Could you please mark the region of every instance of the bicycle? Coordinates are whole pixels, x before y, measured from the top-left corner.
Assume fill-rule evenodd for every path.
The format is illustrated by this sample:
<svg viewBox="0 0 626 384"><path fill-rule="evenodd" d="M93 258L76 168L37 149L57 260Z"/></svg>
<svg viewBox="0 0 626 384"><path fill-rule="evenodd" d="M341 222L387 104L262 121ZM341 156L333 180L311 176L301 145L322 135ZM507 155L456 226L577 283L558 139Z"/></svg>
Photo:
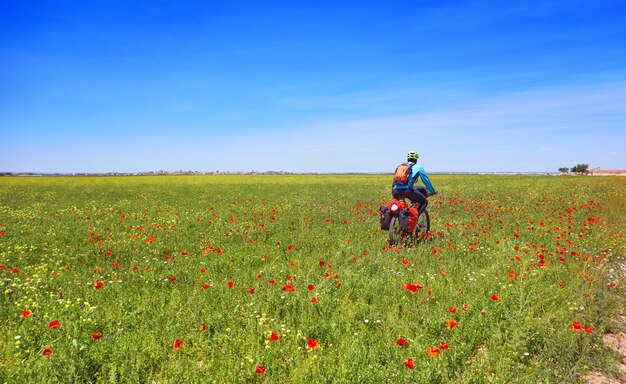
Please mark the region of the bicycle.
<svg viewBox="0 0 626 384"><path fill-rule="evenodd" d="M410 245L414 242L426 237L430 231L430 216L428 211L426 208L419 216L411 232L401 223L406 219L401 219L401 215L410 215L409 206L404 199L399 200L393 199L389 206L391 217L389 223L389 235L388 239L389 245ZM428 198L430 194L424 195Z"/></svg>

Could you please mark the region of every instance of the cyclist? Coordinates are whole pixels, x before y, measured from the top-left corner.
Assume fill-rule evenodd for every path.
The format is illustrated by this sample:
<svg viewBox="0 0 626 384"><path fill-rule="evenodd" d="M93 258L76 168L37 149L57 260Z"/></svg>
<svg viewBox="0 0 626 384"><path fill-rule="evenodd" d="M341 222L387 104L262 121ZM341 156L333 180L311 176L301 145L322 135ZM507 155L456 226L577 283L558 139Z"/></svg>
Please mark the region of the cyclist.
<svg viewBox="0 0 626 384"><path fill-rule="evenodd" d="M410 151L407 155L407 162L410 167L410 174L405 182L398 182L394 180L392 187L392 195L394 199L408 198L411 202L413 207L416 203L419 205L418 212L418 218L424 210L428 204L428 200L425 195L428 193L433 194L437 193L433 187L423 167L416 163L419 157L418 153L414 151ZM419 186L417 187L413 184L421 177L425 187Z"/></svg>

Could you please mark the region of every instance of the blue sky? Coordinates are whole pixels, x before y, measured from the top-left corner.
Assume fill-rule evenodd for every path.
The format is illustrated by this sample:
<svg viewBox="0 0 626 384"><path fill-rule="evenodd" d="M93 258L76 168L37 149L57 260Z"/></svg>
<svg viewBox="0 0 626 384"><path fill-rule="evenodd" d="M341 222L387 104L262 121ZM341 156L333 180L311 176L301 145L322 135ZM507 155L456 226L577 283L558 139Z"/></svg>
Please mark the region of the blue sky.
<svg viewBox="0 0 626 384"><path fill-rule="evenodd" d="M417 150L426 172L554 171L581 163L605 169L626 169L626 4L622 1L555 1L533 2L489 1L205 1L34 1L2 0L0 10L0 171L22 172L199 171L391 172L409 150Z"/></svg>

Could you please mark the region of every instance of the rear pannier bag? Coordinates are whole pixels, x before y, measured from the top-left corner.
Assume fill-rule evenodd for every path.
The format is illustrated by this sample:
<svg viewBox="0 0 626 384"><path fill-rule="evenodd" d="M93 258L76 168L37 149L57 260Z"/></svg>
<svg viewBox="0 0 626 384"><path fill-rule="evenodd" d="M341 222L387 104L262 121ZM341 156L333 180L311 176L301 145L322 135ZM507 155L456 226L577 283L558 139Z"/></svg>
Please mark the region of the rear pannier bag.
<svg viewBox="0 0 626 384"><path fill-rule="evenodd" d="M408 230L409 232L413 232L417 223L418 213L418 212L417 208L413 207L409 208L410 215L409 216Z"/></svg>
<svg viewBox="0 0 626 384"><path fill-rule="evenodd" d="M409 207L404 209L400 210L398 214L398 220L401 226L404 231L409 231L410 211Z"/></svg>
<svg viewBox="0 0 626 384"><path fill-rule="evenodd" d="M383 230L388 230L390 225L391 217L392 217L391 210L386 206L380 206L380 219L379 217L380 224L380 228Z"/></svg>

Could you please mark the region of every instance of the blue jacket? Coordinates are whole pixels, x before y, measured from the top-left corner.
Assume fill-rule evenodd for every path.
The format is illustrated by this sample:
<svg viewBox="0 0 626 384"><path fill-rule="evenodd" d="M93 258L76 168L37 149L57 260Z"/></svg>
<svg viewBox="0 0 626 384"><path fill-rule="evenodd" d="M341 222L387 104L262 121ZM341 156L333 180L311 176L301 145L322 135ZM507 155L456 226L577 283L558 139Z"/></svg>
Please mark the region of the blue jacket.
<svg viewBox="0 0 626 384"><path fill-rule="evenodd" d="M435 191L423 167L418 164L413 162L408 162L411 166L411 174L408 180L408 184L401 185L397 185L394 181L392 189L400 190L409 188L413 189L416 181L421 177L423 183L430 193L434 195Z"/></svg>

